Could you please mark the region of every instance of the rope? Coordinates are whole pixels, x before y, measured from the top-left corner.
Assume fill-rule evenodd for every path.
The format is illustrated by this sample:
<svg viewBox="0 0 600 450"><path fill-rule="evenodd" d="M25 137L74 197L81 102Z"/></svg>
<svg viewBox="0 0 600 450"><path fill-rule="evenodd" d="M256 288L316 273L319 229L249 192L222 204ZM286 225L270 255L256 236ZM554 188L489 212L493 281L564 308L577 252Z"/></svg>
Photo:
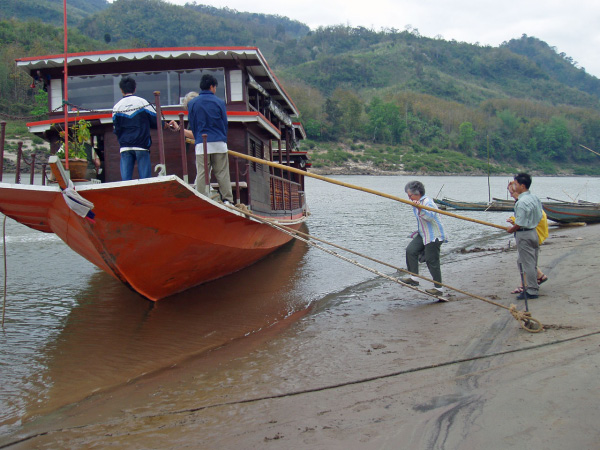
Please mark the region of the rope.
<svg viewBox="0 0 600 450"><path fill-rule="evenodd" d="M260 222L270 226L286 234L311 246L319 249L336 257L382 277L429 296L447 301L445 298L439 295L432 294L415 286L404 283L399 279L383 273L377 270L362 264L357 261L353 260L331 250L325 248L300 236L298 236L303 234L311 239L320 240L310 236L271 220L261 217L249 212L244 204L242 209L238 206L230 206L231 209L237 209L244 214L255 219ZM331 245L355 254L362 256L363 255L333 244L329 244ZM365 256L364 256L366 259L371 259Z"/></svg>
<svg viewBox="0 0 600 450"><path fill-rule="evenodd" d="M389 379L405 375L482 360L545 348L599 335L600 331L594 331L585 334L535 345L457 359L411 368L396 371L337 383L312 387L273 394L215 403L187 408L156 413L133 415L132 418L138 420L159 419L164 417L195 413L212 409L254 403L264 401L281 399L328 391L356 385L360 385L376 381ZM43 436L75 430L84 430L88 428L102 426L110 426L115 424L114 419L85 424L51 429L23 436L13 441L0 444L0 450Z"/></svg>
<svg viewBox="0 0 600 450"><path fill-rule="evenodd" d="M422 293L439 299L443 297L429 293L414 286L404 283L397 278L390 276L330 250L309 241L315 240L353 254L419 278L426 281L438 284L446 288L462 294L485 302L504 309L508 310L515 319L520 322L521 327L529 332L536 333L544 330L543 326L540 321L531 317L531 313L517 310L516 306L512 304L508 307L499 303L472 293L457 288L408 271L408 270L394 266L390 264L327 241L293 229L272 220L251 213L243 204L243 208L239 207L237 209L244 214L281 231L293 237L325 252L396 283ZM237 207L231 206L231 210Z"/></svg>

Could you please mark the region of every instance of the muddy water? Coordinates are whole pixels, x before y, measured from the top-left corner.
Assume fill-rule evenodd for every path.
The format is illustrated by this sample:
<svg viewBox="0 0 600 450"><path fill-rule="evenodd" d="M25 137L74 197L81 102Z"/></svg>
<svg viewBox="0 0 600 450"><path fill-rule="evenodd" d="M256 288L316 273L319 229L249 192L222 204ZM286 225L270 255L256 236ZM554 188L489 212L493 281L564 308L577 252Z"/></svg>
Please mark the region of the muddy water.
<svg viewBox="0 0 600 450"><path fill-rule="evenodd" d="M292 242L247 270L227 279L220 280L155 303L145 300L106 274L94 268L55 238L29 231L15 224L16 229L9 225L7 244L9 265L6 322L2 339L2 388L0 396L0 421L5 426L81 399L94 392L112 387L235 341L272 326L307 307L306 300L298 296L296 271L306 252L305 244Z"/></svg>
<svg viewBox="0 0 600 450"><path fill-rule="evenodd" d="M0 434L12 432L26 419L87 397L93 393L124 385L130 380L171 368L184 361L196 361L197 377L207 383L207 393L211 390L210 379L223 379L215 374L217 360L210 357L214 348L242 350L258 336L267 336L305 314L321 314L325 306L343 305L352 314L353 299L370 286L376 276L300 242L292 242L257 264L237 274L156 303L148 302L78 256L55 237L34 231L8 220L6 225L7 277L7 303L5 328L0 336ZM382 198L309 179L307 190L312 215L305 230L318 237L403 267L404 248L415 225L411 209ZM448 218L445 222L451 239L443 248L443 264L451 264L460 248L471 245L506 246L510 237L501 231ZM589 201L600 201L600 180L584 178L536 178L533 191L540 195L566 199L566 195ZM433 197L442 189L442 195L465 200L487 200L487 179L483 177L421 177ZM401 196L404 184L414 177L337 177L342 181ZM464 212L468 216L503 225L507 214L494 212ZM491 179L492 196L505 197L506 177ZM393 269L376 267L388 274ZM173 401L176 405L182 399L174 395Z"/></svg>

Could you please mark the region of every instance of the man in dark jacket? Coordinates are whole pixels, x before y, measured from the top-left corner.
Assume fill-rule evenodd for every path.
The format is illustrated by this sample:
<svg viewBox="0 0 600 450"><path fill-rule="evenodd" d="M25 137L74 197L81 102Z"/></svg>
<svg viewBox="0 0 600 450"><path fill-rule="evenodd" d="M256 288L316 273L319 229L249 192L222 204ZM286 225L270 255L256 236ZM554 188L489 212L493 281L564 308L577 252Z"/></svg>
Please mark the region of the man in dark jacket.
<svg viewBox="0 0 600 450"><path fill-rule="evenodd" d="M207 134L207 146L208 168L213 170L219 186L219 190L222 201L227 204L233 203L233 197L230 178L227 142L228 123L225 102L215 95L218 82L212 74L206 74L201 77L200 87L201 91L199 95L191 100L188 104L189 124L195 138L196 166L197 170L196 187L199 193L209 196L209 186L205 184L203 134Z"/></svg>
<svg viewBox="0 0 600 450"><path fill-rule="evenodd" d="M127 76L122 78L119 84L123 97L113 108L113 120L114 132L117 136L120 147L120 167L122 181L131 180L136 159L138 164L139 179L151 177L150 149L152 142L149 128L157 129L157 118L155 109L144 99L134 95L136 88L136 81L131 77Z"/></svg>

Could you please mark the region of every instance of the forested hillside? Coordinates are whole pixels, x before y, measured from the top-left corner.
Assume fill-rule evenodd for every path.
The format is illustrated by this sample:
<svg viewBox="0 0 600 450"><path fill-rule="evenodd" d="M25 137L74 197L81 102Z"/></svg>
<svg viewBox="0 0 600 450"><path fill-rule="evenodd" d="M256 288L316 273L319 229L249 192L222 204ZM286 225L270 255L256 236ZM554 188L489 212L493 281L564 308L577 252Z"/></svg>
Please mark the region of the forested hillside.
<svg viewBox="0 0 600 450"><path fill-rule="evenodd" d="M306 145L316 166L349 165L369 166L375 169L444 172L483 171L489 154L495 171L505 171L520 166L546 173L600 174L599 157L581 147L600 148L600 81L577 66L573 60L537 38L525 35L511 39L496 48L420 36L416 28L375 30L360 27L334 26L312 30L292 18L219 9L194 3L179 7L160 0L117 0L110 4L104 0L69 2L69 51L140 47L246 45L259 47L301 111L301 119L309 137ZM16 70L14 58L37 54L62 53L62 0L50 0L11 2L0 0L0 113L13 116L29 114L36 106L29 76Z"/></svg>
<svg viewBox="0 0 600 450"><path fill-rule="evenodd" d="M42 1L32 0L0 0L0 19L8 19L15 18L22 21L33 20L39 20L45 23L58 26L62 26L64 18L63 15L63 0L46 0ZM80 22L83 18L107 8L109 4L106 0L69 0L67 6L67 13L69 25L76 24Z"/></svg>

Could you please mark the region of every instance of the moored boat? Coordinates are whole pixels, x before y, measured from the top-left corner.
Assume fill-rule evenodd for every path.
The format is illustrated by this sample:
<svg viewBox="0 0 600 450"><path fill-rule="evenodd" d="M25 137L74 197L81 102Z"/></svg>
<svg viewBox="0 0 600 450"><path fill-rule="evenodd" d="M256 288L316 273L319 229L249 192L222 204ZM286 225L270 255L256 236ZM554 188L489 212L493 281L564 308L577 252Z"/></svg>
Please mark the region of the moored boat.
<svg viewBox="0 0 600 450"><path fill-rule="evenodd" d="M558 223L576 223L580 222L585 223L600 223L600 203L580 202L576 203L572 202L553 201L551 202L542 202L543 208L547 215L547 218Z"/></svg>
<svg viewBox="0 0 600 450"><path fill-rule="evenodd" d="M309 165L306 153L297 150L297 142L306 136L301 124L294 120L298 111L257 48L249 47L139 49L68 54L68 124L84 119L89 122L93 145L103 161L104 182L79 180L75 185L76 194L91 204L92 217L83 217L69 207L59 185L29 185L0 183L0 212L38 231L54 233L79 254L150 300L156 300L237 271L257 261L293 238L264 222L272 221L298 229L307 217L303 175L285 170L285 166L305 171ZM138 86L136 94L155 104L165 120L179 120L185 127L188 112L180 105L186 93L197 90L202 73L212 73L219 81L218 95L226 102L229 126L228 148L241 154L283 163L277 169L230 156L230 175L235 202L244 208L232 208L199 193L188 183L196 177L194 145L184 143L183 134L152 130L151 160L161 171L160 175L141 180L120 181L119 146L112 129L112 106L119 97L118 80L125 73L136 78ZM63 128L63 55L21 58L16 63L30 74L36 83L43 83L49 94L49 119L28 124L29 130L50 142L52 153L61 146L60 132ZM54 162L53 173L59 174L59 164ZM246 208L256 216L251 218L243 213Z"/></svg>
<svg viewBox="0 0 600 450"><path fill-rule="evenodd" d="M441 199L434 199L436 204L445 206L447 208L451 208L457 210L484 211L512 211L514 206L514 202L495 199L491 202L469 202L456 200L445 197Z"/></svg>

